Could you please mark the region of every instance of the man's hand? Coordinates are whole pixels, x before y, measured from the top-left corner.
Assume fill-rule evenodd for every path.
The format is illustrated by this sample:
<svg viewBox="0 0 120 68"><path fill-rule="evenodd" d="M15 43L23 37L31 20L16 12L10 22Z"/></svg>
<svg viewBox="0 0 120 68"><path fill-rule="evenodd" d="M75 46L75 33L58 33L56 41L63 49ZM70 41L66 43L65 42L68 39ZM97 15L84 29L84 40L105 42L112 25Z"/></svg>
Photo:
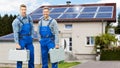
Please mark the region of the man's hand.
<svg viewBox="0 0 120 68"><path fill-rule="evenodd" d="M18 44L16 44L16 49L20 49L22 47Z"/></svg>
<svg viewBox="0 0 120 68"><path fill-rule="evenodd" d="M59 45L56 45L55 48L58 49L59 47Z"/></svg>

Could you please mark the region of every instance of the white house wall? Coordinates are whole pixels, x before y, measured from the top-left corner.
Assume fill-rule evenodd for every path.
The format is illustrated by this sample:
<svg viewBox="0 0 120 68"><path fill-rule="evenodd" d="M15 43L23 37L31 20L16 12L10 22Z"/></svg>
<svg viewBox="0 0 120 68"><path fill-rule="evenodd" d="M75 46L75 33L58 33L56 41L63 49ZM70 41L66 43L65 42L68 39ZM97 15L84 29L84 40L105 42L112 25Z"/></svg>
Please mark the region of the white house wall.
<svg viewBox="0 0 120 68"><path fill-rule="evenodd" d="M81 23L83 22L78 23L74 23L76 22L72 23L72 29L73 30L65 30L64 27L65 25L63 24L71 24L71 23L59 23L59 31L60 29L61 33L63 33L66 34L64 33L70 34L71 32L72 42L72 52L75 54L93 54L94 53L94 49L92 48L95 46L87 46L86 43L86 36L95 36L101 34L105 32L105 27L106 23L96 22L85 22Z"/></svg>
<svg viewBox="0 0 120 68"><path fill-rule="evenodd" d="M15 43L13 42L0 42L0 63L15 63L17 62L8 60L8 55L9 49L15 49ZM40 64L41 63L40 60L40 46L38 42L34 42L34 49L35 53L34 51L35 55L35 62L33 63L37 64ZM26 63L25 61L24 63Z"/></svg>
<svg viewBox="0 0 120 68"><path fill-rule="evenodd" d="M36 22L34 25L34 30L37 31L38 29L38 24Z"/></svg>

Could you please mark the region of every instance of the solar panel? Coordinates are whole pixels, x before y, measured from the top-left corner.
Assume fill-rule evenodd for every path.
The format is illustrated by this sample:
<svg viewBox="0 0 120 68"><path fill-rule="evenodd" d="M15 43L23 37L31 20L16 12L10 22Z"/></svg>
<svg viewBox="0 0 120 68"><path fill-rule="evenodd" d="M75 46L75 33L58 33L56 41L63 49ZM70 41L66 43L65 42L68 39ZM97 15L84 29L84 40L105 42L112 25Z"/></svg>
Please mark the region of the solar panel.
<svg viewBox="0 0 120 68"><path fill-rule="evenodd" d="M60 6L54 7L50 7L50 17L57 19L60 18L60 19L64 19L79 18L112 18L113 11L114 7L113 6L109 6L108 4L108 6L104 5L101 6L97 5L93 6L95 5L91 6L93 5L88 6L90 5L86 6L88 5L84 6L62 6L58 7ZM40 8L36 10L31 14L31 16L33 19L34 20L39 20L42 16L42 8Z"/></svg>
<svg viewBox="0 0 120 68"><path fill-rule="evenodd" d="M78 18L93 18L95 14L96 13L83 13L79 15Z"/></svg>
<svg viewBox="0 0 120 68"><path fill-rule="evenodd" d="M97 8L98 7L85 7L82 12L96 12Z"/></svg>
<svg viewBox="0 0 120 68"><path fill-rule="evenodd" d="M32 19L35 20L39 20L42 16L42 14L37 15L39 14L35 15L31 15Z"/></svg>
<svg viewBox="0 0 120 68"><path fill-rule="evenodd" d="M111 18L112 17L112 13L98 13L96 16L96 18Z"/></svg>
<svg viewBox="0 0 120 68"><path fill-rule="evenodd" d="M42 10L44 9L40 8L38 9L33 12L34 14L38 13L42 13Z"/></svg>
<svg viewBox="0 0 120 68"><path fill-rule="evenodd" d="M79 7L73 7L75 8L70 8L65 12L80 12L80 8Z"/></svg>
<svg viewBox="0 0 120 68"><path fill-rule="evenodd" d="M70 14L66 13L64 14L59 18L75 18L77 15L77 13Z"/></svg>
<svg viewBox="0 0 120 68"><path fill-rule="evenodd" d="M59 14L52 14L54 13L50 14L50 17L55 18L55 19L59 17L61 15Z"/></svg>
<svg viewBox="0 0 120 68"><path fill-rule="evenodd" d="M64 12L66 8L55 8L50 12L53 13L60 13Z"/></svg>
<svg viewBox="0 0 120 68"><path fill-rule="evenodd" d="M112 12L113 7L111 6L103 6L99 8L98 12Z"/></svg>

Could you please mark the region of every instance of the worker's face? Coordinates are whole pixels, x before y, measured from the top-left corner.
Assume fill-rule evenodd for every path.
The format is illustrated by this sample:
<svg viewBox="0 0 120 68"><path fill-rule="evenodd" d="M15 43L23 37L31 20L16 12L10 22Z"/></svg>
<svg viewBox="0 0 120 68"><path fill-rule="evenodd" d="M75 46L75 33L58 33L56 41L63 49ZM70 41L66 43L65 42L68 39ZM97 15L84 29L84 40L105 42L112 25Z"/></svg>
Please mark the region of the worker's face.
<svg viewBox="0 0 120 68"><path fill-rule="evenodd" d="M48 18L49 16L49 9L43 9L43 14L44 18Z"/></svg>
<svg viewBox="0 0 120 68"><path fill-rule="evenodd" d="M20 12L23 17L27 16L26 15L26 7L20 7Z"/></svg>

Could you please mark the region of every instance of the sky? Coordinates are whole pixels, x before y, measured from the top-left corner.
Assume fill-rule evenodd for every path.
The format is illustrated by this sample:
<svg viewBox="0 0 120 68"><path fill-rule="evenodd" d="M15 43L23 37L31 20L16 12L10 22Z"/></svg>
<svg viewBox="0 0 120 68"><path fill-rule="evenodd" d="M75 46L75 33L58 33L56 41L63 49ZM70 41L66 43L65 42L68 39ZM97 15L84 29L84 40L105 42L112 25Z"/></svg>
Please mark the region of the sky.
<svg viewBox="0 0 120 68"><path fill-rule="evenodd" d="M67 0L0 0L0 13L3 17L4 14L9 14L10 16L10 14L14 15L18 15L19 13L19 7L22 3L23 4L27 5L27 14L31 13L32 12L36 9L43 5L65 5ZM119 0L68 0L70 1L71 1L71 4L76 4L74 5L83 4L89 4L104 3L116 3L117 5L117 15L115 16L117 16L119 12L120 14L120 1Z"/></svg>
<svg viewBox="0 0 120 68"><path fill-rule="evenodd" d="M19 8L20 4L26 4L27 6L27 10L28 8L27 13L29 14L30 13L41 6L42 5L65 5L67 0L0 0L0 13L1 15L8 14L13 14L11 15L19 14ZM117 3L117 15L120 11L120 1L119 0L68 0L70 1L71 1L71 4L90 4L93 3L91 4L100 3Z"/></svg>

